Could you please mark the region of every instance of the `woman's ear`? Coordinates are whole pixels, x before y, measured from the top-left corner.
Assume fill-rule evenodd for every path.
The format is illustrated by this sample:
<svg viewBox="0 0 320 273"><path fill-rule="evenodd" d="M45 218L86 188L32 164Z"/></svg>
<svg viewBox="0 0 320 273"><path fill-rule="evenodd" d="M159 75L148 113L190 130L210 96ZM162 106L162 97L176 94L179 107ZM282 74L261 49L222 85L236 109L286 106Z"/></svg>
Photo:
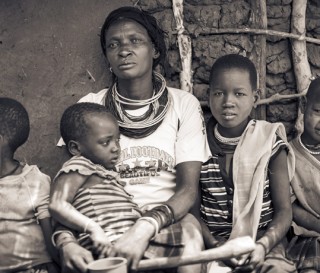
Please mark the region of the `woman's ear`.
<svg viewBox="0 0 320 273"><path fill-rule="evenodd" d="M159 58L160 54L160 51L159 53L158 49L155 48L153 44L153 58L155 59Z"/></svg>
<svg viewBox="0 0 320 273"><path fill-rule="evenodd" d="M67 146L68 148L69 153L74 156L79 155L81 154L80 147L79 148L79 143L77 141L71 140L70 140Z"/></svg>

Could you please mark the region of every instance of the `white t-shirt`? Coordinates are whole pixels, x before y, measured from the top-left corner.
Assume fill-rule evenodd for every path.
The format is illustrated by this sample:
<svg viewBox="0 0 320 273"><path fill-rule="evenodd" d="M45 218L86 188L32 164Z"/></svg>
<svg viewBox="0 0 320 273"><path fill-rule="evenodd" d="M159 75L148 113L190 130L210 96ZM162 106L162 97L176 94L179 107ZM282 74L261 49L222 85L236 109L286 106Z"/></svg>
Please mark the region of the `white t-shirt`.
<svg viewBox="0 0 320 273"><path fill-rule="evenodd" d="M206 140L205 122L203 118L201 106L195 96L185 91L168 87L169 95L171 98L171 104L162 123L155 132L148 136L140 139L129 138L123 135L120 136L121 156L117 166L122 181L126 182L125 189L134 196L134 201L142 208L150 208L160 203L167 201L175 192L175 166L181 162L194 161L199 161L204 162L208 159L209 153ZM107 89L104 89L97 93L90 93L79 100L79 102L92 102L104 105ZM132 115L140 115L141 109L128 112ZM61 139L57 145L63 144Z"/></svg>

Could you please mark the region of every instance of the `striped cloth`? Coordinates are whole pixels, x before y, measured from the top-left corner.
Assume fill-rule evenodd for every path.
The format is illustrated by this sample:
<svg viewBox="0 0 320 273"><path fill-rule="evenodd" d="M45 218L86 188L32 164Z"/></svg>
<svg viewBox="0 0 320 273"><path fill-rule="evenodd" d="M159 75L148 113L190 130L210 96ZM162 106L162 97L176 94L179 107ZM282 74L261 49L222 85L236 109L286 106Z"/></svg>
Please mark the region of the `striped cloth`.
<svg viewBox="0 0 320 273"><path fill-rule="evenodd" d="M207 162L203 163L200 178L200 182L202 199L200 208L202 220L205 222L213 236L221 236L227 239L229 238L233 225L233 205L234 187L232 177L232 161L231 164L229 174L225 171L226 154L234 153L235 145L233 148L229 145L223 144L218 143L212 133L214 124L210 120L207 132L212 155ZM262 209L259 223L258 230L266 228L269 223L271 222L273 214L273 207L270 194L269 181L267 176L263 188L263 196ZM287 148L286 144L278 135L272 149L272 157L276 155L281 150Z"/></svg>
<svg viewBox="0 0 320 273"><path fill-rule="evenodd" d="M100 165L96 165L89 160L81 156L73 157L64 164L57 175L58 176L62 173L67 173L73 171L85 176L97 175L103 178L102 183L91 186L87 188L80 188L76 194L72 203L72 204L79 212L93 220L97 223L104 229L105 233L111 242L116 240L134 224L141 215L140 209L132 200L132 196L127 193L119 180L118 173L107 170ZM89 234L81 233L78 236L80 245L91 251L92 243Z"/></svg>

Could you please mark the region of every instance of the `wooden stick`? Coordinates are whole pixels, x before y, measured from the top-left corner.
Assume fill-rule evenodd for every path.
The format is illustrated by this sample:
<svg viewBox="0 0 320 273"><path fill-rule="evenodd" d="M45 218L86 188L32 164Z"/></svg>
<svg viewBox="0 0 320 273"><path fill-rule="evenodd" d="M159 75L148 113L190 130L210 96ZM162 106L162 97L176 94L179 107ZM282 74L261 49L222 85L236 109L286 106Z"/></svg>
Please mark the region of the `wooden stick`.
<svg viewBox="0 0 320 273"><path fill-rule="evenodd" d="M255 244L252 238L248 236L233 239L228 241L224 244L222 246L200 252L197 256L182 256L163 258L157 258L153 259L141 260L138 267L138 270L151 270L178 267L184 265L194 264L213 261L216 260L221 260L228 259L233 257L237 257L250 252L255 249Z"/></svg>
<svg viewBox="0 0 320 273"><path fill-rule="evenodd" d="M182 69L180 73L180 88L193 94L192 71L192 52L191 39L185 30L183 22L183 0L173 0L172 3L173 11L176 23L176 27L178 35L177 38L178 43Z"/></svg>
<svg viewBox="0 0 320 273"><path fill-rule="evenodd" d="M249 33L247 34L262 35L276 36L278 37L289 38L300 41L304 41L316 44L320 44L320 39L305 36L304 34L301 35L292 33L288 33L274 30L266 29L244 28L239 29L233 28L225 28L215 29L202 27L202 31L195 31L197 35L201 34L205 35L214 34L244 34Z"/></svg>

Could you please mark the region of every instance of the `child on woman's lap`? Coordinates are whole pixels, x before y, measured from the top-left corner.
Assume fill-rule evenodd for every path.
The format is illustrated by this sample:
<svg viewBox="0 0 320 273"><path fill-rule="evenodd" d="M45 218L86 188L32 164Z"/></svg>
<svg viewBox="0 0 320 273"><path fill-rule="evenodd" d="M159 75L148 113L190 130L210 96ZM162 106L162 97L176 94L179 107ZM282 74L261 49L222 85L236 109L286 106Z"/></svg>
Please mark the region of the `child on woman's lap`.
<svg viewBox="0 0 320 273"><path fill-rule="evenodd" d="M50 210L54 218L65 226L77 231L80 244L99 256L109 243L117 239L141 216L140 211L136 204L132 202L132 198L124 189L119 180L118 172L113 171L120 155L119 139L120 137L118 123L103 105L92 103L80 103L71 106L64 112L60 124L61 134L69 152L73 157L64 164L54 180L50 205Z"/></svg>
<svg viewBox="0 0 320 273"><path fill-rule="evenodd" d="M295 269L291 263L285 259L283 242L287 231L290 227L292 216L289 191L289 175L293 174L292 157L286 141L285 127L280 123L272 124L267 122L250 119L250 114L258 98L257 85L257 74L254 64L247 58L233 53L220 58L213 65L210 76L210 108L213 116L207 126L208 141L212 155L208 161L203 164L200 179L200 188L201 198L195 211L201 219L206 247L212 248L229 239L241 236L250 235L256 242L256 249L247 255L219 263L213 262L210 268L210 272L224 272L236 269L240 271L255 272L293 272Z"/></svg>

